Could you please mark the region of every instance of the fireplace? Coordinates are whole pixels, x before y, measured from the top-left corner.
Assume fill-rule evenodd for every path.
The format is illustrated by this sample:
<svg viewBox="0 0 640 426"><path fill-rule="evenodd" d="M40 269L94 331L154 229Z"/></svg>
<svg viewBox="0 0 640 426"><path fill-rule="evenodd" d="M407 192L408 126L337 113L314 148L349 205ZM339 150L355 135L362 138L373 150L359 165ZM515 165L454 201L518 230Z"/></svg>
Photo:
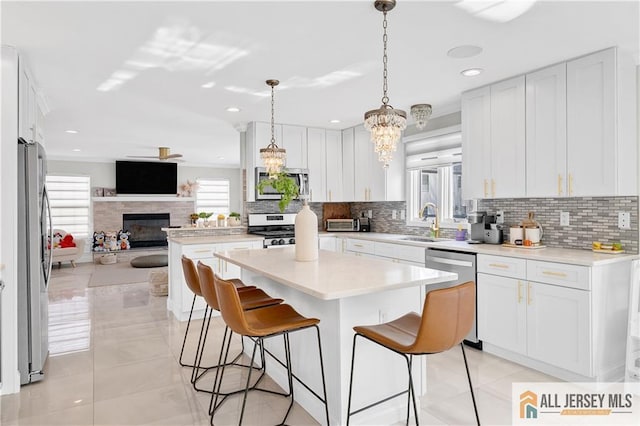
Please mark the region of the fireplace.
<svg viewBox="0 0 640 426"><path fill-rule="evenodd" d="M122 229L131 233L129 239L131 248L168 246L167 237L165 232L160 228L168 228L170 224L170 213L136 213L134 214L123 214L123 225Z"/></svg>

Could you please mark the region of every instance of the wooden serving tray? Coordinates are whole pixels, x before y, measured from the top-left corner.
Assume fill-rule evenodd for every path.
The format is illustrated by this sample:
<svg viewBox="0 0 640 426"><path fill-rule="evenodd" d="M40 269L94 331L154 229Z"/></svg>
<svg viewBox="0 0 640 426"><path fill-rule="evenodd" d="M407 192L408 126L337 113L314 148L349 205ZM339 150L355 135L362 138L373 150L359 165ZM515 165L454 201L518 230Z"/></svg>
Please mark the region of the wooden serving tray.
<svg viewBox="0 0 640 426"><path fill-rule="evenodd" d="M544 245L534 245L530 246L518 245L507 243L503 243L502 246L512 248L531 249L537 249L546 248L546 246Z"/></svg>
<svg viewBox="0 0 640 426"><path fill-rule="evenodd" d="M620 250L604 249L593 249L592 247L592 251L597 253L616 254L625 253L625 251L624 249Z"/></svg>

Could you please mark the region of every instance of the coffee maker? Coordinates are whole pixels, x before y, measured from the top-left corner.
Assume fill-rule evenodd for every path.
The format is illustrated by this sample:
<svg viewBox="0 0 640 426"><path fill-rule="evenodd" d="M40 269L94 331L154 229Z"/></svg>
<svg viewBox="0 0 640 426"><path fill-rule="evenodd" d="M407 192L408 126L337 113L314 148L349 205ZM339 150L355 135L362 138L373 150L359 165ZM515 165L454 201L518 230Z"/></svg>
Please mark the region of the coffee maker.
<svg viewBox="0 0 640 426"><path fill-rule="evenodd" d="M470 243L481 243L484 241L485 225L485 219L487 215L485 211L477 211L468 213L467 219L470 225L470 237L468 241Z"/></svg>

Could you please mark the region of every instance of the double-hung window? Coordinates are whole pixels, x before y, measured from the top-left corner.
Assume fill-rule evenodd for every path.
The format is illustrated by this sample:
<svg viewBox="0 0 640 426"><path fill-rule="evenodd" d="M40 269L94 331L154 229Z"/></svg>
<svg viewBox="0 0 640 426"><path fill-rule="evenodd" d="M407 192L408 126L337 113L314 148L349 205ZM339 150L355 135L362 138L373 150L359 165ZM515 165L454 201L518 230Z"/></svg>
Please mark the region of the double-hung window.
<svg viewBox="0 0 640 426"><path fill-rule="evenodd" d="M433 135L417 137L405 144L407 180L407 226L431 226L437 214L441 226L448 227L466 219L466 207L461 196L461 165L462 157L460 126L442 130Z"/></svg>
<svg viewBox="0 0 640 426"><path fill-rule="evenodd" d="M214 213L216 215L223 214L227 217L230 212L230 203L229 196L230 189L229 180L223 179L205 179L201 178L197 179L198 187L196 194L196 212Z"/></svg>
<svg viewBox="0 0 640 426"><path fill-rule="evenodd" d="M53 228L63 230L71 234L76 238L88 238L90 234L90 177L86 176L47 175L46 180L46 184L51 210L51 219Z"/></svg>

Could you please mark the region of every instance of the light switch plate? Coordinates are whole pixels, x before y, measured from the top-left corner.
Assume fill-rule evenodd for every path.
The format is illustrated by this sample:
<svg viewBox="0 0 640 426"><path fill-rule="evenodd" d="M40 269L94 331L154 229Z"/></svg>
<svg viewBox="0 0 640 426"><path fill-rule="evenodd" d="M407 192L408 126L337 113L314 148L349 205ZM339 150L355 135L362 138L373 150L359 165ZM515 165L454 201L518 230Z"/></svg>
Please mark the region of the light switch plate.
<svg viewBox="0 0 640 426"><path fill-rule="evenodd" d="M397 212L396 210L392 210L392 219L395 219L393 220L397 219Z"/></svg>
<svg viewBox="0 0 640 426"><path fill-rule="evenodd" d="M401 210L400 212L400 216L401 220L405 220L405 210Z"/></svg>
<svg viewBox="0 0 640 426"><path fill-rule="evenodd" d="M560 212L560 226L570 226L570 216L569 212Z"/></svg>
<svg viewBox="0 0 640 426"><path fill-rule="evenodd" d="M630 222L630 213L628 212L618 212L618 228L621 229L631 229Z"/></svg>
<svg viewBox="0 0 640 426"><path fill-rule="evenodd" d="M367 212L367 216L370 220L372 217L372 210L368 210Z"/></svg>

